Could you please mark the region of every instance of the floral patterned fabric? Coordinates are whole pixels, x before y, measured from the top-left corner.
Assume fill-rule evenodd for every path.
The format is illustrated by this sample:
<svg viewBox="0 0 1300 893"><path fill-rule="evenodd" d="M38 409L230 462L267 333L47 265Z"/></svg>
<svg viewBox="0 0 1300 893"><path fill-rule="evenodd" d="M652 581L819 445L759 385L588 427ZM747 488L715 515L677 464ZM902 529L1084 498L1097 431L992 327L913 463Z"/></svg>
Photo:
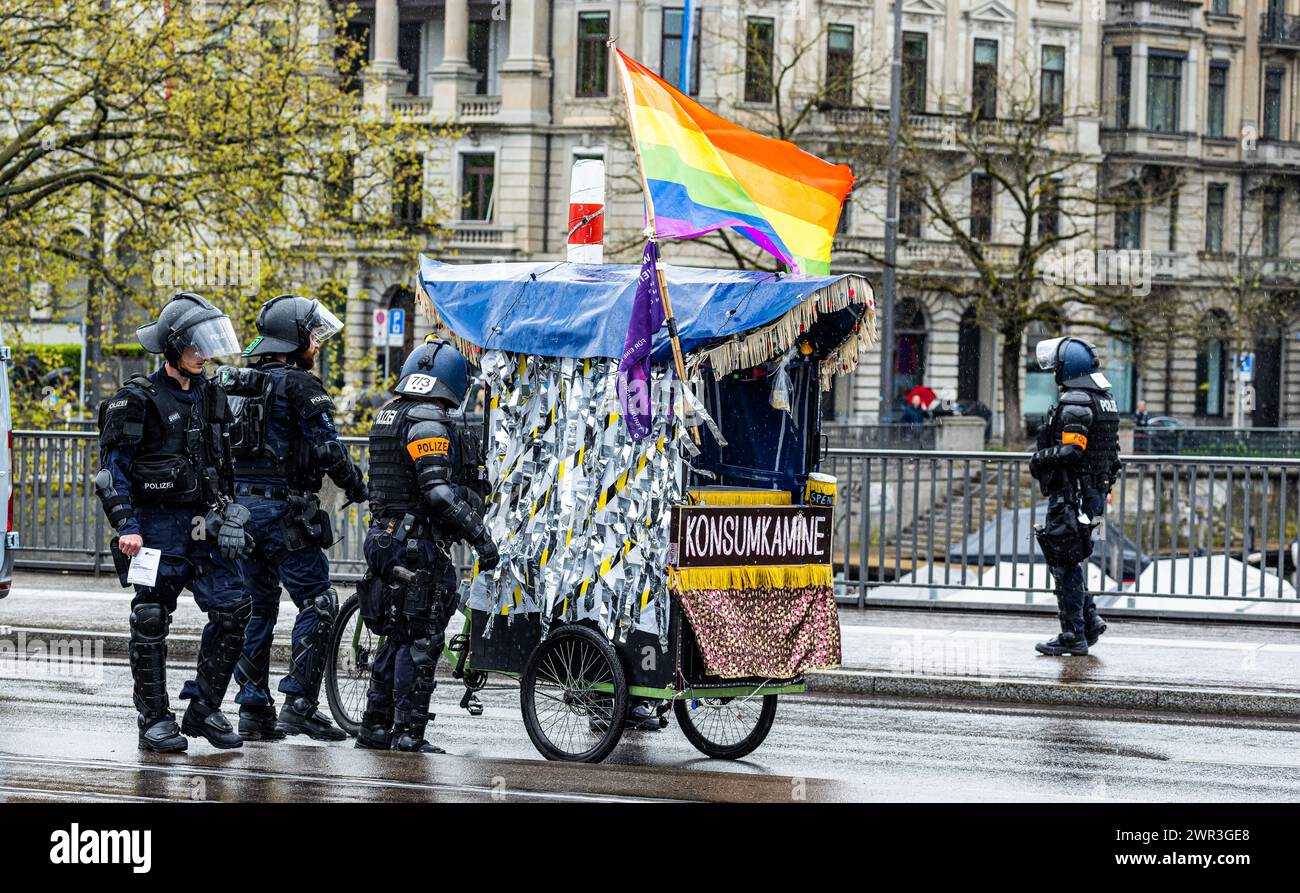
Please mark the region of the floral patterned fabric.
<svg viewBox="0 0 1300 893"><path fill-rule="evenodd" d="M787 678L808 670L837 667L841 659L840 623L832 587L819 585L800 588L702 589L676 593L694 632L708 673L722 677L756 677Z"/></svg>

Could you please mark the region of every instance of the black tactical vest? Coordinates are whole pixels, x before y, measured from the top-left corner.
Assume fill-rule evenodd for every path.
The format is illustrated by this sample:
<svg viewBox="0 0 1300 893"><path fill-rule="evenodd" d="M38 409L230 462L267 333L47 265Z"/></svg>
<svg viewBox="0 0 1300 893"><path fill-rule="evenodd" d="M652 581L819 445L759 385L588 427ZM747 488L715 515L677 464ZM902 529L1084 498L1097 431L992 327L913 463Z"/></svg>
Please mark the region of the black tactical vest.
<svg viewBox="0 0 1300 893"><path fill-rule="evenodd" d="M1093 419L1089 429L1087 447L1084 453L1081 471L1091 477L1095 487L1101 490L1107 490L1113 482L1112 471L1119 454L1119 415L1116 401L1109 390L1099 391L1082 388L1070 388L1074 393L1086 395L1089 399ZM1059 403L1053 419L1053 443L1061 443Z"/></svg>
<svg viewBox="0 0 1300 893"><path fill-rule="evenodd" d="M224 394L214 384L197 380L190 386L196 390L194 402L181 401L167 386L161 386L144 376L133 376L123 387L143 396L153 407L154 413L146 413L141 438L132 467L133 495L143 502L186 504L215 502L218 494L225 491L230 470L228 448L224 440L228 415Z"/></svg>
<svg viewBox="0 0 1300 893"><path fill-rule="evenodd" d="M467 430L463 418L422 401L399 396L376 411L369 438L369 485L372 515L377 518L399 516L409 513L423 521L429 521L428 508L419 485L414 461L407 451L410 428L418 421L428 421L431 417L443 424L456 439L459 464L452 476L453 483L483 494L484 486L479 470L481 460L478 440ZM419 419L411 419L411 413L420 407Z"/></svg>

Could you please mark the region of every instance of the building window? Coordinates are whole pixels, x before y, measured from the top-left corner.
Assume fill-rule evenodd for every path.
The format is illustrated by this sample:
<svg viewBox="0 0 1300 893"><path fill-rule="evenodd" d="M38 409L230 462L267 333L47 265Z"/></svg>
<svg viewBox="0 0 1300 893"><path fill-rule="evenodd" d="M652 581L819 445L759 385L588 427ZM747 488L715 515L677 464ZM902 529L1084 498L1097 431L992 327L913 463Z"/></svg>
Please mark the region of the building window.
<svg viewBox="0 0 1300 893"><path fill-rule="evenodd" d="M1118 210L1116 214L1116 248L1123 250L1136 250L1141 248L1142 209L1139 205Z"/></svg>
<svg viewBox="0 0 1300 893"><path fill-rule="evenodd" d="M911 238L920 238L922 233L924 206L919 185L915 180L904 177L899 194L899 234Z"/></svg>
<svg viewBox="0 0 1300 893"><path fill-rule="evenodd" d="M1279 257L1281 246L1281 225L1283 194L1280 190L1274 189L1266 192L1263 199L1263 254L1267 257Z"/></svg>
<svg viewBox="0 0 1300 893"><path fill-rule="evenodd" d="M467 54L470 66L478 72L478 78L475 85L475 94L480 95L488 94L489 72L491 64L491 20L483 20L471 20L468 24Z"/></svg>
<svg viewBox="0 0 1300 893"><path fill-rule="evenodd" d="M1039 236L1040 240L1046 237L1054 237L1059 235L1060 210L1059 205L1059 181L1055 179L1047 179L1042 182L1039 198L1038 220Z"/></svg>
<svg viewBox="0 0 1300 893"><path fill-rule="evenodd" d="M1049 125L1060 125L1063 120L1065 84L1065 47L1053 46L1042 46L1041 63L1040 114Z"/></svg>
<svg viewBox="0 0 1300 893"><path fill-rule="evenodd" d="M1276 140L1281 138L1282 93L1284 70L1280 68L1271 67L1266 70L1264 88L1263 117L1263 125L1262 136L1266 139Z"/></svg>
<svg viewBox="0 0 1300 893"><path fill-rule="evenodd" d="M578 17L577 75L576 97L602 97L608 94L608 51L607 44L609 37L610 17L608 12L583 12Z"/></svg>
<svg viewBox="0 0 1300 893"><path fill-rule="evenodd" d="M1122 337L1113 337L1108 340L1104 373L1111 384L1111 391L1117 403L1117 412L1124 414L1133 412L1137 386L1137 376L1134 358L1137 352L1133 341Z"/></svg>
<svg viewBox="0 0 1300 893"><path fill-rule="evenodd" d="M898 301L895 316L895 336L896 340L895 361L895 390L892 411L896 413L903 409L905 395L914 387L925 384L926 356L928 335L925 315L919 303L911 299L904 298Z"/></svg>
<svg viewBox="0 0 1300 893"><path fill-rule="evenodd" d="M957 395L959 401L971 402L979 400L982 338L982 331L978 321L977 307L971 306L964 312L959 324L958 341L958 380Z"/></svg>
<svg viewBox="0 0 1300 893"><path fill-rule="evenodd" d="M495 156L490 153L462 155L461 191L464 203L461 212L460 220L490 222L494 217Z"/></svg>
<svg viewBox="0 0 1300 893"><path fill-rule="evenodd" d="M773 83L774 21L770 18L760 18L752 17L747 19L746 52L744 90L745 102L768 103L773 100Z"/></svg>
<svg viewBox="0 0 1300 893"><path fill-rule="evenodd" d="M1226 98L1228 67L1227 62L1215 62L1210 65L1209 74L1207 108L1207 136L1214 138L1223 138L1224 134L1226 111Z"/></svg>
<svg viewBox="0 0 1300 893"><path fill-rule="evenodd" d="M423 223L423 156L417 153L405 153L395 157L392 183L393 193L393 221L395 225L410 229L419 228Z"/></svg>
<svg viewBox="0 0 1300 893"><path fill-rule="evenodd" d="M1225 16L1230 15L1230 0L1212 0L1211 14Z"/></svg>
<svg viewBox="0 0 1300 893"><path fill-rule="evenodd" d="M1168 211L1169 217L1167 250L1172 253L1177 251L1178 225L1179 203L1179 193L1175 191L1170 195Z"/></svg>
<svg viewBox="0 0 1300 893"><path fill-rule="evenodd" d="M905 32L903 36L902 79L902 93L904 110L914 113L924 113L926 106L928 60L928 37L925 33Z"/></svg>
<svg viewBox="0 0 1300 893"><path fill-rule="evenodd" d="M996 40L976 39L974 46L974 65L972 87L972 105L975 116L981 119L991 120L997 117L998 45Z"/></svg>
<svg viewBox="0 0 1300 893"><path fill-rule="evenodd" d="M1206 234L1205 249L1208 254L1223 254L1224 246L1225 213L1226 199L1226 184L1210 184L1208 190L1206 220Z"/></svg>
<svg viewBox="0 0 1300 893"><path fill-rule="evenodd" d="M1225 395L1229 370L1229 355L1227 338L1228 322L1220 312L1210 312L1201 320L1196 363L1195 415L1202 417L1218 418L1225 415Z"/></svg>
<svg viewBox="0 0 1300 893"><path fill-rule="evenodd" d="M662 13L661 62L661 77L682 90L683 82L681 65L682 59L682 45L684 18L682 8L664 8ZM691 68L691 77L689 87L689 95L698 95L700 75L699 32L699 16L697 10L695 26L692 30L690 62Z"/></svg>
<svg viewBox="0 0 1300 893"><path fill-rule="evenodd" d="M1148 59L1148 129L1156 132L1175 133L1180 129L1180 109L1182 93L1183 56L1152 52Z"/></svg>
<svg viewBox="0 0 1300 893"><path fill-rule="evenodd" d="M1130 103L1132 79L1131 52L1128 48L1115 50L1116 70L1116 126L1120 129L1126 129L1130 122Z"/></svg>
<svg viewBox="0 0 1300 893"><path fill-rule="evenodd" d="M341 76L341 86L344 91L351 94L359 94L362 88L361 73L367 64L371 53L370 39L371 33L369 24L358 21L349 21L346 26L345 33L335 46L335 58L337 67Z"/></svg>
<svg viewBox="0 0 1300 893"><path fill-rule="evenodd" d="M971 212L970 235L973 239L986 242L991 240L993 225L993 178L985 173L974 173L971 179Z"/></svg>
<svg viewBox="0 0 1300 893"><path fill-rule="evenodd" d="M831 106L847 107L853 105L854 67L854 30L852 26L840 25L829 25L827 40L825 103Z"/></svg>
<svg viewBox="0 0 1300 893"><path fill-rule="evenodd" d="M326 166L322 180L324 199L324 211L326 216L333 219L346 221L352 218L355 155L348 153L333 153L326 158Z"/></svg>
<svg viewBox="0 0 1300 893"><path fill-rule="evenodd" d="M423 26L422 21L406 21L399 24L397 53L399 65L410 75L405 92L409 95L421 95L419 80Z"/></svg>

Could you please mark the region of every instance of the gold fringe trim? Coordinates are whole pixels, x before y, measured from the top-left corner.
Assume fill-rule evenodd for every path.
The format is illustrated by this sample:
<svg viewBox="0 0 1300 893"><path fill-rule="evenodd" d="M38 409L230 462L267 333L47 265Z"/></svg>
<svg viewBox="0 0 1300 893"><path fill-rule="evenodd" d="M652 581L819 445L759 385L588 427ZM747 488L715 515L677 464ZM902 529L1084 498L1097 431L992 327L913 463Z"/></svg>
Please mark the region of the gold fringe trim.
<svg viewBox="0 0 1300 893"><path fill-rule="evenodd" d="M792 505L791 492L784 490L709 490L691 490L687 492L688 503L692 505L727 506L750 505L748 506Z"/></svg>
<svg viewBox="0 0 1300 893"><path fill-rule="evenodd" d="M816 586L832 586L833 580L831 564L804 565L738 566L695 568L668 567L670 588L677 592L701 590L755 589L765 588L784 589L795 589Z"/></svg>
<svg viewBox="0 0 1300 893"><path fill-rule="evenodd" d="M823 315L838 312L855 305L866 305L867 311L849 336L823 359L819 367L822 389L829 392L834 376L850 374L856 369L861 354L879 339L873 290L864 278L851 274L815 291L784 315L770 324L739 334L708 350L699 351L687 358L688 376L693 377L700 364L707 359L715 376L722 376L738 369L751 368L783 354ZM485 349L457 335L440 315L417 278L415 291L417 304L431 324L435 333L450 340L475 366Z"/></svg>
<svg viewBox="0 0 1300 893"><path fill-rule="evenodd" d="M865 279L856 275L849 275L816 291L773 323L734 336L726 342L704 352L716 376L721 376L738 369L751 368L783 354L823 315L841 311L855 305L866 305L867 310L853 332L822 361L819 370L823 390L829 390L834 375L852 373L856 368L860 354L878 339L876 311L872 289Z"/></svg>

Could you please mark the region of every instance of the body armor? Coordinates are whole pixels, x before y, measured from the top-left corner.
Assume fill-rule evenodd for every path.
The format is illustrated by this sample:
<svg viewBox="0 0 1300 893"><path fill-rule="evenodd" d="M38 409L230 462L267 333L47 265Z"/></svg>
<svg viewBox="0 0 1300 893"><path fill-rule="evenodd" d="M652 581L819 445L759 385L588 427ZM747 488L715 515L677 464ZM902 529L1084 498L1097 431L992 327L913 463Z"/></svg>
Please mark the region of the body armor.
<svg viewBox="0 0 1300 893"><path fill-rule="evenodd" d="M467 429L463 416L428 402L399 396L377 411L369 438L371 511L375 518L400 517L408 513L424 523L431 521L429 507L423 497L414 462L408 452L408 437L411 426L420 421L439 421L456 440L455 448L458 461L453 481L482 498L486 490L480 467L481 459L478 439Z"/></svg>
<svg viewBox="0 0 1300 893"><path fill-rule="evenodd" d="M1092 486L1103 493L1109 490L1113 482L1119 454L1119 416L1117 404L1109 391L1097 391L1076 387L1065 391L1051 415L1050 433L1052 445L1063 443L1064 414L1062 408L1069 406L1086 406L1091 414L1087 435L1087 444L1075 473L1088 476Z"/></svg>

